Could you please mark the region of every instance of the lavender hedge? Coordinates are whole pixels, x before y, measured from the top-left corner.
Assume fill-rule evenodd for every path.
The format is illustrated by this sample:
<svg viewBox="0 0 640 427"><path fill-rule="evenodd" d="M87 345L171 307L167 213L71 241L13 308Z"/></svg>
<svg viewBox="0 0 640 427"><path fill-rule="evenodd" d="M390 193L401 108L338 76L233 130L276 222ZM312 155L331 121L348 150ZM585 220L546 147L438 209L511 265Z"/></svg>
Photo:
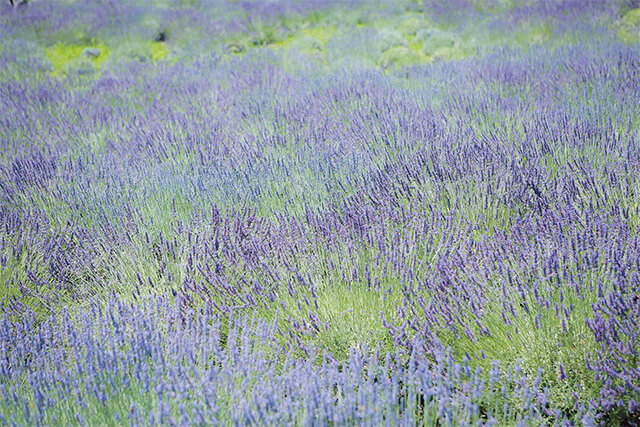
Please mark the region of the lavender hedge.
<svg viewBox="0 0 640 427"><path fill-rule="evenodd" d="M180 301L172 305L167 298L146 297L131 305L112 298L77 315L64 311L37 324L31 312L18 321L2 320L2 372L3 408L11 410L0 414L4 424L25 423L33 425L78 423L91 425L107 423L205 425L222 423L247 424L392 424L413 425L417 422L428 424L440 421L449 424L482 422L491 425L501 425L505 422L529 423L543 421L550 411L541 411L540 403L548 402L547 391L540 389L539 375L530 385L519 366L505 370L495 361L488 378L471 369L467 362L456 364L449 353L440 353L433 362L419 352L412 353L406 361L399 353L377 354L353 350L346 361L339 363L328 354L317 354L306 360L296 358L276 340L277 324L246 317L225 317L210 313L209 306L199 311L179 309ZM586 423L594 419L591 412L580 407L579 414Z"/></svg>
<svg viewBox="0 0 640 427"><path fill-rule="evenodd" d="M0 236L2 422L10 424L225 424L594 424L639 423L640 236L640 140L637 101L640 90L639 5L631 1L457 2L288 2L59 2L40 0L16 8L3 4L0 16Z"/></svg>

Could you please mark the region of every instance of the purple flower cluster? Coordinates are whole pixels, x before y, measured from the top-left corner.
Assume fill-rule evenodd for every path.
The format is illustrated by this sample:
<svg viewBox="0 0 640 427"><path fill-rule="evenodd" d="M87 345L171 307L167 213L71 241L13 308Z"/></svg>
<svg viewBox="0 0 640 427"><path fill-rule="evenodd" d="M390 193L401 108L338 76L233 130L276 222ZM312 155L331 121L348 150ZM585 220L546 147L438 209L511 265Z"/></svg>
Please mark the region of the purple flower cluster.
<svg viewBox="0 0 640 427"><path fill-rule="evenodd" d="M603 386L598 397L599 402L606 411L616 407L628 406L628 412L637 412L640 408L639 398L640 394L640 280L638 274L640 267L637 260L633 272L628 273L630 277L615 282L613 290L604 295L593 306L595 318L586 321L588 326L594 334L596 342L600 345L599 352L587 361L588 368L596 373L597 378L602 382ZM626 400L625 397L632 391L634 398Z"/></svg>

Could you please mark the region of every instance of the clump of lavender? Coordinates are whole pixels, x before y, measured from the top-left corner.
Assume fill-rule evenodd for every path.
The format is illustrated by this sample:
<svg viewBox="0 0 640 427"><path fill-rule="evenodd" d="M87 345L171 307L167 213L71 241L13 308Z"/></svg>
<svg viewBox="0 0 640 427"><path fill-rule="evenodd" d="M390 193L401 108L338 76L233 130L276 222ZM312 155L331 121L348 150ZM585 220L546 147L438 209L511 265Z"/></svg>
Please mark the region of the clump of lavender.
<svg viewBox="0 0 640 427"><path fill-rule="evenodd" d="M599 395L595 400L606 412L616 409L637 415L640 411L640 337L640 283L637 271L632 271L625 277L616 282L612 290L605 295L601 295L593 307L595 316L587 321L588 326L594 334L596 341L599 345L598 351L590 355L587 361L588 368L596 373L596 377L602 384Z"/></svg>

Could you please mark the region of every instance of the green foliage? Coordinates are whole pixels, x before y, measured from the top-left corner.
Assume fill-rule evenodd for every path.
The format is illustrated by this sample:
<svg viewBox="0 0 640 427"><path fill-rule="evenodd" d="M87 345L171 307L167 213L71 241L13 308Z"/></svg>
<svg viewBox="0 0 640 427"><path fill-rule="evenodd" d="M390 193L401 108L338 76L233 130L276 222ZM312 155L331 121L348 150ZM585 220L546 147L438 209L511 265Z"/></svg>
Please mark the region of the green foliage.
<svg viewBox="0 0 640 427"><path fill-rule="evenodd" d="M428 62L429 56L417 52L409 47L401 46L397 46L384 51L381 55L379 59L380 64L385 68L392 66L399 68L404 66L408 66Z"/></svg>
<svg viewBox="0 0 640 427"><path fill-rule="evenodd" d="M53 67L51 74L54 77L63 77L70 72L77 72L83 74L99 70L110 54L110 50L102 41L92 41L82 44L68 44L59 42L45 49L46 55Z"/></svg>
<svg viewBox="0 0 640 427"><path fill-rule="evenodd" d="M632 44L640 42L640 8L636 8L625 13L618 25L618 38L628 44Z"/></svg>
<svg viewBox="0 0 640 427"><path fill-rule="evenodd" d="M639 24L640 24L640 8L636 8L629 11L625 13L622 19L623 24L631 26L635 26Z"/></svg>
<svg viewBox="0 0 640 427"><path fill-rule="evenodd" d="M119 62L127 62L132 60L136 60L142 62L146 62L155 63L169 59L170 49L164 42L151 41L128 38L117 42L113 50L114 61Z"/></svg>

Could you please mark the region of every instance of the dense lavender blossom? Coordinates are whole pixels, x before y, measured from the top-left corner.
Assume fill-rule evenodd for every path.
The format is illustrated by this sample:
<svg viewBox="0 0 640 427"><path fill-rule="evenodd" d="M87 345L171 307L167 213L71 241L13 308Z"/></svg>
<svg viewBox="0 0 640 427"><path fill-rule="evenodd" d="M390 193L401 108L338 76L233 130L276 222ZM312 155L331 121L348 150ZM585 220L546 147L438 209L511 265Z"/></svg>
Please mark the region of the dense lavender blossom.
<svg viewBox="0 0 640 427"><path fill-rule="evenodd" d="M0 323L2 370L3 407L14 409L0 414L9 423L45 424L75 420L82 424L102 423L117 416L136 424L168 424L230 422L245 424L301 423L306 425L360 423L414 425L417 419L428 424L442 418L454 424L482 421L494 426L508 421L537 422L545 417L538 402L543 391L532 389L517 371L503 378L497 365L493 369L488 387L480 372L455 363L449 354L441 353L433 363L419 353L413 353L406 365L396 353L384 357L359 351L351 352L347 361L340 364L326 353L307 360L300 360L277 342L275 323L237 316L225 326L224 319L208 310L182 311L166 298L144 297L139 303L129 304L110 298L104 307L96 306L76 313L62 312L37 324L30 312L17 322L4 317ZM505 386L519 403L481 407L486 402L496 402ZM33 392L26 395L19 388L26 382ZM83 414L73 414L76 404L83 408Z"/></svg>
<svg viewBox="0 0 640 427"><path fill-rule="evenodd" d="M9 424L106 423L204 425L220 421L239 424L460 424L637 422L640 411L640 236L640 142L637 103L640 92L640 40L633 39L637 1L390 2L272 2L182 1L168 7L149 2L58 2L41 0L18 8L0 5L0 375L0 422ZM82 54L86 48L101 50L95 59Z"/></svg>

